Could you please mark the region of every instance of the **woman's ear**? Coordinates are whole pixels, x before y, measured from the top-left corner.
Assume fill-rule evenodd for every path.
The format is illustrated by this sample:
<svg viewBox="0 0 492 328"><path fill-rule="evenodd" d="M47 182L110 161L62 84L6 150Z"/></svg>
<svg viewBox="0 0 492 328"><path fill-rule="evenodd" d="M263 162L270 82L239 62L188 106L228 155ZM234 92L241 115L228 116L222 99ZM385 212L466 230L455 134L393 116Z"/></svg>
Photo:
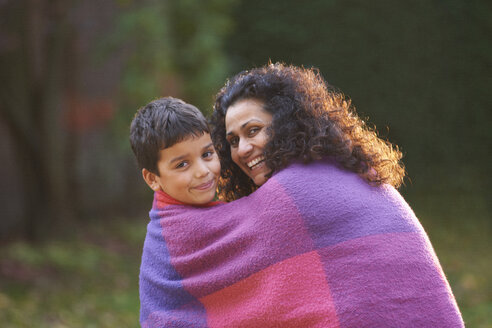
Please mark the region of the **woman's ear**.
<svg viewBox="0 0 492 328"><path fill-rule="evenodd" d="M157 175L144 168L143 170L142 168L142 174L143 178L147 184L152 190L156 191L161 190L160 184L159 184Z"/></svg>

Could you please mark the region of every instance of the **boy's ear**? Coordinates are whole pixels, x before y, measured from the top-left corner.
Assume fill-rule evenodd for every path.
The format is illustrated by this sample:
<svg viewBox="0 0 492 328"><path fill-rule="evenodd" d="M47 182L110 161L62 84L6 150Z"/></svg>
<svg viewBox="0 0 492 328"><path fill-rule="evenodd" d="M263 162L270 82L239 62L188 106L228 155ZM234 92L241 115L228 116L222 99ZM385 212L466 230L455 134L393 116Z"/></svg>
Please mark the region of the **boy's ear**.
<svg viewBox="0 0 492 328"><path fill-rule="evenodd" d="M152 190L156 191L161 190L160 184L158 183L156 174L155 174L144 168L143 170L142 168L142 174L143 178L147 184Z"/></svg>

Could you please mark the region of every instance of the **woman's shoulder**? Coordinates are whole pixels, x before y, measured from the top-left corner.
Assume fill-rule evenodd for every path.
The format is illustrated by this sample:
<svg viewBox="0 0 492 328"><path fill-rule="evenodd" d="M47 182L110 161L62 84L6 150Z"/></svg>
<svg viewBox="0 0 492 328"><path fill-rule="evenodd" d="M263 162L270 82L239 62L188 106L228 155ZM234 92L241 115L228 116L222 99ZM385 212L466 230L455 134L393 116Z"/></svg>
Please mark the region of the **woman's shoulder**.
<svg viewBox="0 0 492 328"><path fill-rule="evenodd" d="M297 161L292 163L285 168L277 172L273 176L274 180L288 184L299 184L308 183L318 185L325 184L330 184L331 186L340 185L345 185L348 183L352 185L367 184L364 180L359 177L356 173L348 171L332 160L319 160L308 163L304 163Z"/></svg>
<svg viewBox="0 0 492 328"><path fill-rule="evenodd" d="M406 202L396 189L390 185L384 184L379 186L371 185L356 173L350 171L345 169L333 161L326 160L305 164L297 162L276 173L267 183L279 185L277 188L282 188L294 198L305 204L308 198L313 205L320 203L339 206L360 208L362 205L373 211L377 208L385 208L393 211L397 208L406 212L411 212L411 210Z"/></svg>

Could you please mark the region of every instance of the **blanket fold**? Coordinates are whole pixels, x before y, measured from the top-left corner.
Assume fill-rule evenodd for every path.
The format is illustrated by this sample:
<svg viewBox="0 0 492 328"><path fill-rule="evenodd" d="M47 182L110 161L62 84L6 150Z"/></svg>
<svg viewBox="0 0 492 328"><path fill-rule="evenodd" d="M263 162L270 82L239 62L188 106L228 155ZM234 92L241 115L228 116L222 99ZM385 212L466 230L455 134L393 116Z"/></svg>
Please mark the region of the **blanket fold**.
<svg viewBox="0 0 492 328"><path fill-rule="evenodd" d="M208 207L193 207L159 201L157 194L151 211L140 271L141 325L145 327L464 327L454 298L427 236L410 208L395 189L388 186L372 187L356 175L324 161L307 165L294 164L276 174L254 193L231 203Z"/></svg>

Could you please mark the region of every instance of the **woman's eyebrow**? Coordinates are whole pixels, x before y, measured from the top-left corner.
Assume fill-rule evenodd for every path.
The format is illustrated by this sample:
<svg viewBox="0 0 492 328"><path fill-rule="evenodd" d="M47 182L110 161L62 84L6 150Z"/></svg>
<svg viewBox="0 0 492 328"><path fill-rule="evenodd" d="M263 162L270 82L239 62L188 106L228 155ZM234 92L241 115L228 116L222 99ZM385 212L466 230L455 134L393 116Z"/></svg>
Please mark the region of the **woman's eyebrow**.
<svg viewBox="0 0 492 328"><path fill-rule="evenodd" d="M254 118L252 119L251 119L247 121L241 125L240 129L244 129L249 123L253 122L264 123L261 120ZM230 131L225 134L227 135L232 135L233 133L234 132Z"/></svg>

